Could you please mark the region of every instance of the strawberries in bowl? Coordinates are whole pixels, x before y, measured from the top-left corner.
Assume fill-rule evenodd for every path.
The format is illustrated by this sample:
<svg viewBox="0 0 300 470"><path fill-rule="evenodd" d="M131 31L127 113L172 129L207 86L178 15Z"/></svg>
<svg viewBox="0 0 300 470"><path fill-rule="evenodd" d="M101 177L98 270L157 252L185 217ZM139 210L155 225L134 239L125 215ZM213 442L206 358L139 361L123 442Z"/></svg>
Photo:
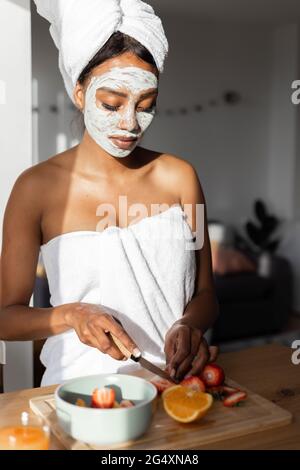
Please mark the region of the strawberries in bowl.
<svg viewBox="0 0 300 470"><path fill-rule="evenodd" d="M133 402L129 400L124 399L119 402L117 401L115 392L113 388L107 387L103 387L94 389L92 394L90 407L93 408L105 409L116 408L130 408L135 406ZM84 407L89 407L84 400L79 398L75 403L77 406Z"/></svg>
<svg viewBox="0 0 300 470"><path fill-rule="evenodd" d="M94 389L92 396L91 403L91 407L94 408L112 408L114 407L115 399L115 392L113 388L105 387L101 388L98 388Z"/></svg>
<svg viewBox="0 0 300 470"><path fill-rule="evenodd" d="M100 408L104 409L115 408L129 408L135 406L133 402L129 400L122 400L119 402L117 401L114 389L108 387L96 388L93 392L91 402L91 408Z"/></svg>
<svg viewBox="0 0 300 470"><path fill-rule="evenodd" d="M90 444L102 445L110 447L110 445L131 441L136 439L147 431L151 423L156 404L157 391L155 387L146 380L140 377L124 374L107 374L106 373L79 377L67 381L55 389L55 397L56 413L60 427L74 439Z"/></svg>
<svg viewBox="0 0 300 470"><path fill-rule="evenodd" d="M122 400L120 403L120 408L130 408L134 406L136 406L129 400Z"/></svg>

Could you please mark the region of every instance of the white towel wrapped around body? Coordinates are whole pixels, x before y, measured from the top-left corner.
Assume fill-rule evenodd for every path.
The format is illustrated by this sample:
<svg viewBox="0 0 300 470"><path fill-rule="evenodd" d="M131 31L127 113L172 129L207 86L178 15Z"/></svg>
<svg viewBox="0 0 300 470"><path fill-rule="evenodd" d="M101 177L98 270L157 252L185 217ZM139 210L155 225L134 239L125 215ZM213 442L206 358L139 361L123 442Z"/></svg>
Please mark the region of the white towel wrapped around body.
<svg viewBox="0 0 300 470"><path fill-rule="evenodd" d="M173 206L163 212L143 219L127 228L109 227L102 232L82 231L67 233L54 238L41 247L42 255L48 279L51 296L50 301L53 306L75 302L84 302L101 305L110 313L120 320L128 334L133 338L143 353L144 357L163 367L165 363L164 345L166 333L173 323L182 316L185 308L193 296L196 268L195 251L191 249L193 234L181 206ZM54 384L78 376L100 373L128 372L140 366L132 361L118 361L82 343L74 330L48 338L40 355L46 369L41 385Z"/></svg>
<svg viewBox="0 0 300 470"><path fill-rule="evenodd" d="M63 77L67 91L72 101L74 101L73 92L76 82L84 68L107 41L114 32L120 31L134 38L149 50L153 57L160 72L164 71L163 66L168 50L168 44L160 18L156 16L152 7L141 0L34 0L37 6L38 13L50 22L50 33L59 51L59 67Z"/></svg>

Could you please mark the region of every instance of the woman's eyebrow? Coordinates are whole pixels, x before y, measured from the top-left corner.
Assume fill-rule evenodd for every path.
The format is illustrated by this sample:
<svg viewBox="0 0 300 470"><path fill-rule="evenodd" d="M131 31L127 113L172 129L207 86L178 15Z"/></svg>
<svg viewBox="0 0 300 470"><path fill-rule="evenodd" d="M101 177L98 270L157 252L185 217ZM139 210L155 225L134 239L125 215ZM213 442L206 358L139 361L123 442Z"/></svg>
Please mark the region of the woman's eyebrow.
<svg viewBox="0 0 300 470"><path fill-rule="evenodd" d="M106 91L110 93L114 94L121 97L125 97L125 99L128 95L126 93L119 91L116 90L109 87L104 87L106 86L99 88L98 90ZM150 96L158 94L158 90L156 89L154 89L144 93L140 96L140 99L144 99Z"/></svg>
<svg viewBox="0 0 300 470"><path fill-rule="evenodd" d="M113 94L123 97L127 97L127 94L123 92L118 91L114 89L108 88L110 87L102 87L97 90L101 90L106 91Z"/></svg>
<svg viewBox="0 0 300 470"><path fill-rule="evenodd" d="M140 97L140 98L144 98L143 99L148 97L154 95L158 94L158 90L156 89L152 89L154 90L151 90L142 94Z"/></svg>

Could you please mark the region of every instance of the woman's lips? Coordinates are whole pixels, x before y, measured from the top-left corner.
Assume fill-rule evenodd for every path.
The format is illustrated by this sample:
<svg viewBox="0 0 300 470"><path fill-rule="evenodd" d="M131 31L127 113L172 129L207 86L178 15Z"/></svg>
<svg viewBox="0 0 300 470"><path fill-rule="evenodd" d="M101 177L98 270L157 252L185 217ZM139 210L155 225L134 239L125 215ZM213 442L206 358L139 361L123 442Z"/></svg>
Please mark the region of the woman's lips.
<svg viewBox="0 0 300 470"><path fill-rule="evenodd" d="M121 149L127 150L129 149L136 143L137 139L138 138L134 138L116 137L110 137L113 143Z"/></svg>

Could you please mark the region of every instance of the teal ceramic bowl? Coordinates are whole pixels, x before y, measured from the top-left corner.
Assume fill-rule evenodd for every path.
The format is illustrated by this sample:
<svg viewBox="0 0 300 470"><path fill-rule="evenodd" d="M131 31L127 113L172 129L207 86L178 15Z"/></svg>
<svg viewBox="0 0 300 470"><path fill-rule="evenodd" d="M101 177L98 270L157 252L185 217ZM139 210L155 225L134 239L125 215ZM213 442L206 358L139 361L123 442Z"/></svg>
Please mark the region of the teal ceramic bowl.
<svg viewBox="0 0 300 470"><path fill-rule="evenodd" d="M138 438L149 428L156 404L157 391L154 385L140 377L118 374L104 374L77 378L66 382L58 387L55 392L56 411L59 422L64 431L75 439L91 444L108 445L131 441ZM81 398L90 406L92 391L105 386L115 389L116 401L131 400L135 406L130 408L98 409L87 407L82 407L75 405L77 399Z"/></svg>

